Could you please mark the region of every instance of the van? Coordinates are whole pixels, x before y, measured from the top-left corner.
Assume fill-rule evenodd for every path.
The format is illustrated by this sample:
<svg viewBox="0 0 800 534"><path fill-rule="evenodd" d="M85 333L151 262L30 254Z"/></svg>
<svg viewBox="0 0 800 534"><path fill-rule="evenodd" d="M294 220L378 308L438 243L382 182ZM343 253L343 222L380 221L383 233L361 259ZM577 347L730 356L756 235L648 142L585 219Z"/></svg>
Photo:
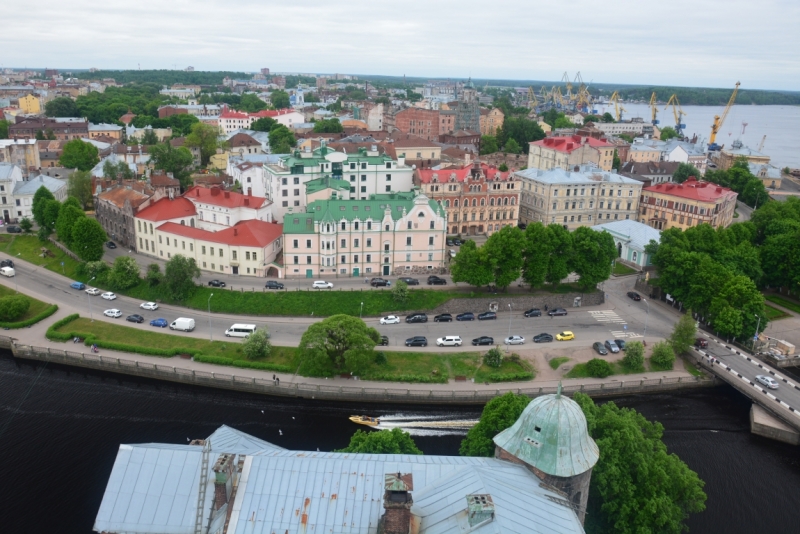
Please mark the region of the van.
<svg viewBox="0 0 800 534"><path fill-rule="evenodd" d="M250 336L256 329L256 325L250 324L235 324L225 331L225 335L228 337L242 337L246 338Z"/></svg>
<svg viewBox="0 0 800 534"><path fill-rule="evenodd" d="M13 277L15 276L15 272L14 268L10 267L3 267L1 268L0 269L0 274L7 277Z"/></svg>
<svg viewBox="0 0 800 534"><path fill-rule="evenodd" d="M191 318L178 318L170 324L169 328L173 330L179 330L189 332L195 330L195 320Z"/></svg>

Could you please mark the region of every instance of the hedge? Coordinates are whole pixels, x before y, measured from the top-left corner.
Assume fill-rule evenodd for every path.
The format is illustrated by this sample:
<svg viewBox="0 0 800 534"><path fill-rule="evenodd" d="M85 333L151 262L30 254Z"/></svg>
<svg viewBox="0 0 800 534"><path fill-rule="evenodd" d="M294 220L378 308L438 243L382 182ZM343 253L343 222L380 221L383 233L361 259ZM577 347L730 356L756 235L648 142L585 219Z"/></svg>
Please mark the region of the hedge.
<svg viewBox="0 0 800 534"><path fill-rule="evenodd" d="M0 322L0 327L11 329L25 328L41 321L53 315L58 309L58 305L52 305L35 316L23 321L15 322Z"/></svg>
<svg viewBox="0 0 800 534"><path fill-rule="evenodd" d="M249 368L287 373L291 373L294 371L292 367L285 365L244 360L233 360L228 358L212 356L205 356L201 354L194 355L194 360L198 362L243 368Z"/></svg>
<svg viewBox="0 0 800 534"><path fill-rule="evenodd" d="M534 379L534 374L531 372L518 372L516 373L491 373L487 376L490 382L498 382L521 381L526 381Z"/></svg>
<svg viewBox="0 0 800 534"><path fill-rule="evenodd" d="M383 374L369 374L368 376L362 377L366 380L381 381L396 382L419 383L448 383L448 377L440 375L435 376L406 374L401 375Z"/></svg>
<svg viewBox="0 0 800 534"><path fill-rule="evenodd" d="M72 314L65 317L51 325L46 332L46 336L48 339L62 341L67 341L76 336L66 333L56 332L57 329L76 320L80 317L79 314Z"/></svg>

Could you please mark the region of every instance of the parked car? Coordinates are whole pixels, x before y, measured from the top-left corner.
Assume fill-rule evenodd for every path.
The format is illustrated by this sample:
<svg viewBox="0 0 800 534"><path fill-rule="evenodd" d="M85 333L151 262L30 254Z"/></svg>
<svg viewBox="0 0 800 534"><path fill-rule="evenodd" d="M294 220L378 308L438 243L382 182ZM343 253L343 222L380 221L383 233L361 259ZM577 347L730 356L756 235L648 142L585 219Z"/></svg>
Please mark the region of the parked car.
<svg viewBox="0 0 800 534"><path fill-rule="evenodd" d="M462 339L458 336L443 336L445 337L438 338L436 342L437 346L462 346Z"/></svg>
<svg viewBox="0 0 800 534"><path fill-rule="evenodd" d="M451 314L447 313L443 313L445 314L440 314L435 316L434 318L434 322L452 322L453 319Z"/></svg>
<svg viewBox="0 0 800 534"><path fill-rule="evenodd" d="M556 335L556 340L560 341L564 341L573 340L575 339L574 333L570 331L564 331Z"/></svg>
<svg viewBox="0 0 800 534"><path fill-rule="evenodd" d="M427 282L428 285L446 285L447 281L446 280L434 275L432 275L428 277Z"/></svg>
<svg viewBox="0 0 800 534"><path fill-rule="evenodd" d="M270 289L283 290L284 288L284 284L282 283L271 280L270 280L265 283L265 288Z"/></svg>
<svg viewBox="0 0 800 534"><path fill-rule="evenodd" d="M405 342L405 346L419 346L424 347L428 345L426 337L422 336L415 336L407 339Z"/></svg>
<svg viewBox="0 0 800 534"><path fill-rule="evenodd" d="M103 312L104 315L110 317L114 318L118 318L122 316L122 314L120 310L116 309L108 309Z"/></svg>
<svg viewBox="0 0 800 534"><path fill-rule="evenodd" d="M153 311L158 309L159 307L157 303L153 302L145 302L140 305L140 308Z"/></svg>
<svg viewBox="0 0 800 534"><path fill-rule="evenodd" d="M101 298L102 298L106 300L116 300L117 296L112 292L106 292L101 294Z"/></svg>
<svg viewBox="0 0 800 534"><path fill-rule="evenodd" d="M540 317L541 315L541 310L537 308L533 308L524 312L524 316L527 317Z"/></svg>
<svg viewBox="0 0 800 534"><path fill-rule="evenodd" d="M463 243L463 241L457 238L453 240L453 245L457 246L461 246Z"/></svg>
<svg viewBox="0 0 800 534"><path fill-rule="evenodd" d="M548 312L548 315L552 317L553 316L565 316L567 315L567 311L563 308L554 308Z"/></svg>
<svg viewBox="0 0 800 534"><path fill-rule="evenodd" d="M457 254L456 250L454 249L449 249L448 253L451 258L455 258Z"/></svg>
<svg viewBox="0 0 800 534"><path fill-rule="evenodd" d="M372 278L370 281L370 285L373 287L386 286L388 286L388 281L382 278Z"/></svg>
<svg viewBox="0 0 800 534"><path fill-rule="evenodd" d="M512 336L505 338L504 343L510 345L520 345L524 344L525 339L521 336L517 335L512 335Z"/></svg>
<svg viewBox="0 0 800 534"><path fill-rule="evenodd" d="M6 227L7 234L8 233L21 233L22 231L20 227L18 226L11 225Z"/></svg>
<svg viewBox="0 0 800 534"><path fill-rule="evenodd" d="M85 290L88 295L95 296L99 295L103 292L97 288L90 287Z"/></svg>
<svg viewBox="0 0 800 534"><path fill-rule="evenodd" d="M312 288L317 289L331 289L333 288L333 284L328 282L322 281L314 281L312 285Z"/></svg>
<svg viewBox="0 0 800 534"><path fill-rule="evenodd" d="M598 354L602 355L606 355L609 353L608 352L604 345L600 342L594 342L592 346L593 348Z"/></svg>
<svg viewBox="0 0 800 534"><path fill-rule="evenodd" d="M616 344L614 340L607 340L604 342L604 346L612 353L619 353L620 351L620 347Z"/></svg>
<svg viewBox="0 0 800 534"><path fill-rule="evenodd" d="M226 286L225 282L223 282L217 279L215 279L208 282L208 286L217 287L226 287Z"/></svg>
<svg viewBox="0 0 800 534"><path fill-rule="evenodd" d="M493 345L494 341L493 337L486 336L482 336L472 340L472 344L473 346L484 345Z"/></svg>
<svg viewBox="0 0 800 534"><path fill-rule="evenodd" d="M547 333L541 333L535 336L534 335L533 342L535 343L539 343L552 342L553 340L553 336Z"/></svg>
<svg viewBox="0 0 800 534"><path fill-rule="evenodd" d="M400 320L398 316L390 315L390 316L383 317L379 320L381 325L395 324L399 324Z"/></svg>
<svg viewBox="0 0 800 534"><path fill-rule="evenodd" d="M614 342L618 347L620 350L625 351L626 349L626 344L625 340L619 339L615 339Z"/></svg>
<svg viewBox="0 0 800 534"><path fill-rule="evenodd" d="M70 286L73 289L83 290L86 288L85 284L76 281L71 283Z"/></svg>
<svg viewBox="0 0 800 534"><path fill-rule="evenodd" d="M694 345L699 348L707 348L708 346L708 342L706 339L702 338L696 338Z"/></svg>
<svg viewBox="0 0 800 534"><path fill-rule="evenodd" d="M143 316L142 316L138 314L133 314L126 317L126 321L138 323L142 323L144 320Z"/></svg>
<svg viewBox="0 0 800 534"><path fill-rule="evenodd" d="M420 284L419 279L415 278L407 277L402 277L398 279L398 281L402 281L406 283L406 284L410 286L414 285L415 286Z"/></svg>
<svg viewBox="0 0 800 534"><path fill-rule="evenodd" d="M446 238L446 246L455 246L454 241L452 238Z"/></svg>
<svg viewBox="0 0 800 534"><path fill-rule="evenodd" d="M475 320L475 316L474 313L470 312L466 312L457 315L456 318L457 321L471 321Z"/></svg>
<svg viewBox="0 0 800 534"><path fill-rule="evenodd" d="M484 312L478 315L478 320L496 320L498 315L494 312L488 311L490 312Z"/></svg>
<svg viewBox="0 0 800 534"><path fill-rule="evenodd" d="M426 323L428 319L426 313L413 313L408 315L407 315L405 319L406 323Z"/></svg>
<svg viewBox="0 0 800 534"><path fill-rule="evenodd" d="M778 389L778 384L773 378L763 375L757 375L756 380L760 383L765 386L769 389Z"/></svg>
<svg viewBox="0 0 800 534"><path fill-rule="evenodd" d="M152 326L163 328L166 328L169 324L167 320L163 318L158 318L151 320L149 324Z"/></svg>
<svg viewBox="0 0 800 534"><path fill-rule="evenodd" d="M189 332L195 330L195 320L191 318L181 318L179 317L169 325L169 328L173 330L179 330Z"/></svg>
<svg viewBox="0 0 800 534"><path fill-rule="evenodd" d="M7 277L14 277L15 275L15 269L11 267L0 267L0 275Z"/></svg>
<svg viewBox="0 0 800 534"><path fill-rule="evenodd" d="M117 245L112 241L108 241L106 244L107 248L112 249L116 249L117 247Z"/></svg>
<svg viewBox="0 0 800 534"><path fill-rule="evenodd" d="M14 267L14 263L13 260L9 259L5 259L5 260L0 261L0 267L9 267L13 268Z"/></svg>
<svg viewBox="0 0 800 534"><path fill-rule="evenodd" d="M641 300L641 296L637 293L632 291L628 292L627 291L627 296L633 300L635 301L639 301Z"/></svg>
<svg viewBox="0 0 800 534"><path fill-rule="evenodd" d="M380 340L379 345L382 346L388 346L389 342L389 340L387 336L383 335L381 337L380 335Z"/></svg>

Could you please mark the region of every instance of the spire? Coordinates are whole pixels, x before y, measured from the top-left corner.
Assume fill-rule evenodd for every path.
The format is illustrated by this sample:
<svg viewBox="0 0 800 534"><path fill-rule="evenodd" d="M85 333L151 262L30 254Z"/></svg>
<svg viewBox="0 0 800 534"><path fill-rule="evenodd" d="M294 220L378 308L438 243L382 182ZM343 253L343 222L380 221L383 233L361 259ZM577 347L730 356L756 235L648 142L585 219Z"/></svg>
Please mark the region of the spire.
<svg viewBox="0 0 800 534"><path fill-rule="evenodd" d="M560 381L559 380L556 396L557 399L561 397L562 386L562 382Z"/></svg>

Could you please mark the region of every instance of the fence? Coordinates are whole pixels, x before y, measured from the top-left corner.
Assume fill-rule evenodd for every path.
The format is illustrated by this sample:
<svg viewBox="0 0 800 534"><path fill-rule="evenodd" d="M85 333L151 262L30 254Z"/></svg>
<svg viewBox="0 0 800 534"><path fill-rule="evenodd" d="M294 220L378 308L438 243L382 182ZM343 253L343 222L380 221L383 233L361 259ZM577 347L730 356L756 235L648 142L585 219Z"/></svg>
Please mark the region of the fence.
<svg viewBox="0 0 800 534"><path fill-rule="evenodd" d="M390 402L437 404L482 404L509 391L531 397L556 393L557 386L484 389L469 391L447 390L419 390L403 388L360 387L298 383L282 383L276 386L270 378L245 377L224 373L199 371L169 365L144 362L106 356L17 344L9 337L0 335L0 348L11 349L15 357L56 363L173 382L277 396L324 400ZM580 385L566 385L561 390L566 394L582 391L591 396L614 396L637 393L644 393L715 385L714 381L695 377L619 381Z"/></svg>

